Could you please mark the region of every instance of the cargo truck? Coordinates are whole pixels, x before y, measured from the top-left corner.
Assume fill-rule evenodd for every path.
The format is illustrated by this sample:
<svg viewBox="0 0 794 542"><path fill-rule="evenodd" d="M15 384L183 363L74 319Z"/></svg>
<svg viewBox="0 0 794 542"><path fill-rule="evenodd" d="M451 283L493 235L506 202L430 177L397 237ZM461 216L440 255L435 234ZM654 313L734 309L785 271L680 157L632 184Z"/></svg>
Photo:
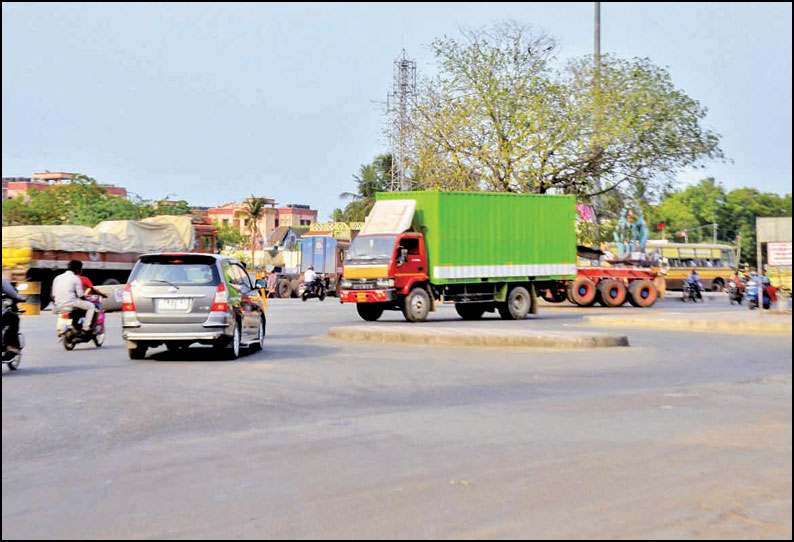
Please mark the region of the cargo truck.
<svg viewBox="0 0 794 542"><path fill-rule="evenodd" d="M577 271L576 263L575 196L465 192L413 191L376 193L376 202L361 231L351 245L344 262L339 294L341 303L355 303L358 313L364 320L375 321L387 310L398 310L411 322L424 321L437 303L454 303L457 312L464 320L480 319L484 313L497 311L503 319L524 319L528 313L537 313L536 291L558 281L575 280Z"/></svg>
<svg viewBox="0 0 794 542"><path fill-rule="evenodd" d="M164 215L136 221L104 221L92 228L70 225L26 226L10 226L2 228L2 253L3 275L13 282L27 281L35 284L36 292L32 295L43 309L49 304L51 285L55 276L65 270L70 260L80 260L83 265L83 272L95 285L111 285L124 284L139 256L146 252L163 251L215 253L218 229L202 217L195 215L170 216Z"/></svg>

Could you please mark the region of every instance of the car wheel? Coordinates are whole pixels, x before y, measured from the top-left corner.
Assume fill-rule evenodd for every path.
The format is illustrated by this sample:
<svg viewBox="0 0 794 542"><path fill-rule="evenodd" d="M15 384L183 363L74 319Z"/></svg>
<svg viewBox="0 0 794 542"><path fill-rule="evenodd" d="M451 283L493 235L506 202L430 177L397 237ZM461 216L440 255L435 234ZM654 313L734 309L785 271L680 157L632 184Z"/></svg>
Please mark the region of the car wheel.
<svg viewBox="0 0 794 542"><path fill-rule="evenodd" d="M260 318L257 336L257 341L250 344L250 349L253 351L258 351L264 349L265 333L265 322L264 318Z"/></svg>
<svg viewBox="0 0 794 542"><path fill-rule="evenodd" d="M127 348L129 358L132 360L140 360L144 359L148 347L144 344L138 343L135 348Z"/></svg>
<svg viewBox="0 0 794 542"><path fill-rule="evenodd" d="M233 360L238 358L240 354L241 336L241 330L236 319L233 330L233 334L231 340L225 349L226 351L227 358Z"/></svg>

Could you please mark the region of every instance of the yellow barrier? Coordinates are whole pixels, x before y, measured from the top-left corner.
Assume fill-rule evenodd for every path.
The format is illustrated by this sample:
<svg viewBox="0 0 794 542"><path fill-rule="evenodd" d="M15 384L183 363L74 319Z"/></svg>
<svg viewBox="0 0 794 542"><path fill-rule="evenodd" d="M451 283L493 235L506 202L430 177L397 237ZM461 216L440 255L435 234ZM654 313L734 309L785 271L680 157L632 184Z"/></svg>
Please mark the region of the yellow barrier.
<svg viewBox="0 0 794 542"><path fill-rule="evenodd" d="M26 298L26 302L18 304L19 308L25 311L23 315L39 315L41 307L41 283L37 282L24 282L16 284L16 287L19 293Z"/></svg>

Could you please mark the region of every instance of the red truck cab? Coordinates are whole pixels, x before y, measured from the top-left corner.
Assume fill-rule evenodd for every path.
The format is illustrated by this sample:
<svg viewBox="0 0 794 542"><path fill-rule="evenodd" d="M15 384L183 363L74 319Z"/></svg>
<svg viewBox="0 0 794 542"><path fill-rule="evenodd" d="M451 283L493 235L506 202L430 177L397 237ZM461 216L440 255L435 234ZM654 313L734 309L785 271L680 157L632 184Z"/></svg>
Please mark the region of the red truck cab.
<svg viewBox="0 0 794 542"><path fill-rule="evenodd" d="M414 286L427 283L428 275L425 241L421 233L407 232L400 234L387 234L359 235L353 242L347 254L344 264L339 296L342 303L388 303L408 294Z"/></svg>

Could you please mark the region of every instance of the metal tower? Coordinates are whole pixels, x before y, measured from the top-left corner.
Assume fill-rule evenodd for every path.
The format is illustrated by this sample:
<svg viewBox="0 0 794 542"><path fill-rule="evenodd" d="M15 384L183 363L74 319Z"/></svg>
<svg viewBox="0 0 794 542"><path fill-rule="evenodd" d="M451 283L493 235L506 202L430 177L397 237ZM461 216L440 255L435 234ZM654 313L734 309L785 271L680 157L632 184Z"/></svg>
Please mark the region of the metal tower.
<svg viewBox="0 0 794 542"><path fill-rule="evenodd" d="M404 48L401 54L394 62L393 89L387 96L387 113L389 117L389 137L392 154L391 185L389 190L396 191L410 190L410 182L406 174L406 164L409 157L411 148L410 141L409 117L416 92L416 62L408 58Z"/></svg>

